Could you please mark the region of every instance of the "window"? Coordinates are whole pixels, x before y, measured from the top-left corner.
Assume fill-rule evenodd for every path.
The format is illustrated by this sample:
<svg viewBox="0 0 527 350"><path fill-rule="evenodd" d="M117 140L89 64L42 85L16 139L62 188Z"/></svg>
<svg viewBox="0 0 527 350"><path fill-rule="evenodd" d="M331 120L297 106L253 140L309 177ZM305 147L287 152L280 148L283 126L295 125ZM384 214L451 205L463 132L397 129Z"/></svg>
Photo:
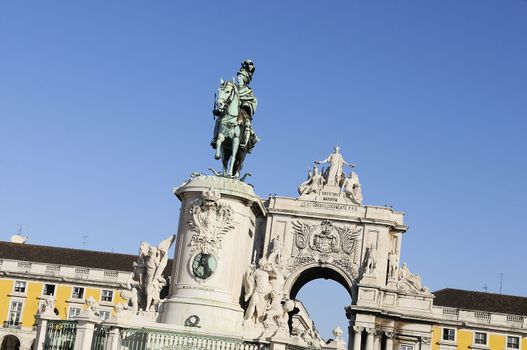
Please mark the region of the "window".
<svg viewBox="0 0 527 350"><path fill-rule="evenodd" d="M84 288L82 287L73 287L72 294L72 298L79 299L83 299L84 293Z"/></svg>
<svg viewBox="0 0 527 350"><path fill-rule="evenodd" d="M68 319L72 319L77 316L81 313L81 308L79 307L70 307L69 310Z"/></svg>
<svg viewBox="0 0 527 350"><path fill-rule="evenodd" d="M26 289L26 282L24 281L15 281L14 288L14 292L19 293L25 293Z"/></svg>
<svg viewBox="0 0 527 350"><path fill-rule="evenodd" d="M20 322L22 310L23 302L19 301L12 301L11 303L9 315L8 320L8 326L14 327L13 326L17 327L20 326Z"/></svg>
<svg viewBox="0 0 527 350"><path fill-rule="evenodd" d="M507 336L507 348L512 349L519 349L519 337L515 336Z"/></svg>
<svg viewBox="0 0 527 350"><path fill-rule="evenodd" d="M475 332L474 339L474 343L476 344L483 345L487 345L487 333L481 332Z"/></svg>
<svg viewBox="0 0 527 350"><path fill-rule="evenodd" d="M455 329L451 328L443 328L443 333L442 340L447 341L455 341Z"/></svg>
<svg viewBox="0 0 527 350"><path fill-rule="evenodd" d="M99 312L99 316L102 321L105 321L109 319L111 315L111 312L109 311L104 310L100 310Z"/></svg>
<svg viewBox="0 0 527 350"><path fill-rule="evenodd" d="M401 344L400 346L400 350L413 350L413 346L411 345L405 344Z"/></svg>
<svg viewBox="0 0 527 350"><path fill-rule="evenodd" d="M113 291L111 290L102 290L101 301L106 302L112 302L113 298Z"/></svg>
<svg viewBox="0 0 527 350"><path fill-rule="evenodd" d="M42 294L46 296L54 296L55 294L55 285L51 284L44 284L43 291L43 293Z"/></svg>

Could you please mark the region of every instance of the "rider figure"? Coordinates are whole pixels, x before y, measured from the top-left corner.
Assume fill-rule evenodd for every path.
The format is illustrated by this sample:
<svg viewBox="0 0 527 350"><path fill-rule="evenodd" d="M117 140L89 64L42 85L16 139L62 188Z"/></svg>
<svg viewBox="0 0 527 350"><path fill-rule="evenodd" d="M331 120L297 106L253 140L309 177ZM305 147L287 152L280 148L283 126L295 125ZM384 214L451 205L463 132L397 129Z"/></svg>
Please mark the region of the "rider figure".
<svg viewBox="0 0 527 350"><path fill-rule="evenodd" d="M253 145L259 141L259 139L254 132L251 122L252 118L257 106L257 100L252 90L249 85L252 80L252 77L255 70L254 63L249 59L242 62L241 67L237 74L237 79L240 104L240 114L238 120L239 123L245 125L245 132L242 138L241 143L242 148L246 147L250 139Z"/></svg>
<svg viewBox="0 0 527 350"><path fill-rule="evenodd" d="M248 84L251 82L253 74L255 70L254 63L248 59L241 63L241 67L237 74L237 82L240 105L240 110L238 118L238 124L244 126L245 131L241 138L240 143L240 148L246 148L250 139L252 141L250 147L254 146L259 140L254 131L251 124L252 118L257 106L257 100L252 90ZM211 144L215 149L217 134L218 136L219 119L217 119L214 130L214 134Z"/></svg>

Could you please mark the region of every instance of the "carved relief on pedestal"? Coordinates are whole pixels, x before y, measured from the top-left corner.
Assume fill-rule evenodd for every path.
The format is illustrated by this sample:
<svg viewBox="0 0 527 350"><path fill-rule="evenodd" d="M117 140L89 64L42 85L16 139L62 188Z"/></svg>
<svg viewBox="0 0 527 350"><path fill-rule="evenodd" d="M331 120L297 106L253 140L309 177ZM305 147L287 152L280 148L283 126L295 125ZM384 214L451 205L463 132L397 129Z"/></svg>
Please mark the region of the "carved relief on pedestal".
<svg viewBox="0 0 527 350"><path fill-rule="evenodd" d="M293 263L295 267L317 261L325 263L333 263L350 270L353 278L355 278L359 262L360 246L360 239L363 228L356 225L350 225L341 227L334 225L330 220L323 220L319 225L306 223L301 221L293 222L292 224L295 235L295 242L292 253Z"/></svg>
<svg viewBox="0 0 527 350"><path fill-rule="evenodd" d="M218 202L221 197L220 193L212 189L203 192L200 198L193 201L189 213L189 219L187 222L194 234L191 238L190 244L194 251L199 251L205 254L215 253L221 247L221 243L224 235L234 228L232 209L230 205Z"/></svg>

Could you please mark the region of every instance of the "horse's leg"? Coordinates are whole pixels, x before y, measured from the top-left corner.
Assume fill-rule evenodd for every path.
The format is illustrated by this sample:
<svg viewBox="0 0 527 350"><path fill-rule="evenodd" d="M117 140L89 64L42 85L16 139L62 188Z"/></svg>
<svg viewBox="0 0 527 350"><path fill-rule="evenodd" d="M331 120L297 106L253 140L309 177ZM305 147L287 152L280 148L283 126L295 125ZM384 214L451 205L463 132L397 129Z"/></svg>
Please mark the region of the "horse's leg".
<svg viewBox="0 0 527 350"><path fill-rule="evenodd" d="M216 144L216 148L215 159L221 159L221 146L223 142L225 139L225 137L223 133L219 133L217 137Z"/></svg>
<svg viewBox="0 0 527 350"><path fill-rule="evenodd" d="M230 152L228 150L224 149L223 148L222 152L223 174L224 175L229 175L228 172L228 164L230 156Z"/></svg>
<svg viewBox="0 0 527 350"><path fill-rule="evenodd" d="M238 151L240 140L239 136L235 136L232 140L231 162L230 164L229 175L233 176L234 175L233 172L235 162Z"/></svg>

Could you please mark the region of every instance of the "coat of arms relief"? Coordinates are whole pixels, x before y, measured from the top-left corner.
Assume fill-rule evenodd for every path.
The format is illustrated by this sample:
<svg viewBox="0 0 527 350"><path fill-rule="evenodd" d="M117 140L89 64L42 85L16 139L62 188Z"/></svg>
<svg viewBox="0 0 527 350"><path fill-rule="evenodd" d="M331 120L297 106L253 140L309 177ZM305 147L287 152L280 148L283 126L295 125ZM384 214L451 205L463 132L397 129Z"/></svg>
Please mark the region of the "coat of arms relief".
<svg viewBox="0 0 527 350"><path fill-rule="evenodd" d="M200 281L206 280L212 276L216 270L218 262L217 253L221 246L224 236L235 227L233 220L233 211L230 205L220 202L221 194L217 191L210 189L203 192L200 198L193 201L190 209L188 223L190 230L194 232L190 240L190 245L192 248L192 252L197 253L191 258L190 267L194 276Z"/></svg>
<svg viewBox="0 0 527 350"><path fill-rule="evenodd" d="M356 225L336 226L329 220L324 220L319 224L309 224L304 222L298 221L292 223L295 236L295 243L293 247L292 256L294 259L293 264L297 266L317 261L324 263L332 263L340 266L346 269L354 279L356 277L359 265L362 228Z"/></svg>

